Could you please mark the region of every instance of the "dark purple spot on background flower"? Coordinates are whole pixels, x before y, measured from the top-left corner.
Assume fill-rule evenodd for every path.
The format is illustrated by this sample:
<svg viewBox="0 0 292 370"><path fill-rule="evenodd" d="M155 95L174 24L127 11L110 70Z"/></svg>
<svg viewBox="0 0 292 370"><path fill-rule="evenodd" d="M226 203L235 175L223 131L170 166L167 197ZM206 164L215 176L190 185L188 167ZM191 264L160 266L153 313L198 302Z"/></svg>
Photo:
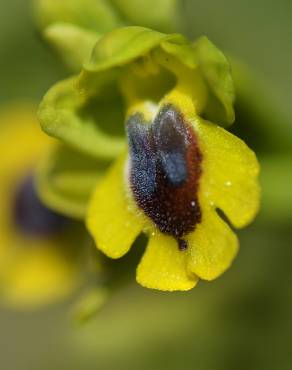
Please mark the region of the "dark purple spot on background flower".
<svg viewBox="0 0 292 370"><path fill-rule="evenodd" d="M46 208L41 202L38 197L34 186L32 177L28 176L25 180L19 187L16 192L14 202L14 221L17 228L22 232L31 236L42 237L54 236L61 232L68 220L68 219Z"/></svg>
<svg viewBox="0 0 292 370"><path fill-rule="evenodd" d="M138 205L154 222L161 232L171 235L176 239L180 250L187 250L187 243L182 237L194 230L196 224L202 219L197 195L201 170L201 156L194 130L184 119L182 115L170 104L161 109L153 123L145 122L141 114L137 114L130 117L127 123L127 129L130 152L130 183L134 198Z"/></svg>

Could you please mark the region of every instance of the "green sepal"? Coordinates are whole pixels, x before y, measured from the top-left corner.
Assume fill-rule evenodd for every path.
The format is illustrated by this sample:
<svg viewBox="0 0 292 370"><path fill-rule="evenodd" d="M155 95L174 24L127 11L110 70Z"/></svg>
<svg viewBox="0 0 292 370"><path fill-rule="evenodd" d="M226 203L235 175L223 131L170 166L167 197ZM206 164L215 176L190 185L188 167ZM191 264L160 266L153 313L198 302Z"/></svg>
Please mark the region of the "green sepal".
<svg viewBox="0 0 292 370"><path fill-rule="evenodd" d="M205 117L209 120L218 124L224 127L228 127L234 122L235 116L234 107L235 95L235 91L232 77L230 64L223 53L210 42L207 37L203 36L198 39L193 46L196 54L199 60L200 68L207 84L209 89L209 95L205 112Z"/></svg>
<svg viewBox="0 0 292 370"><path fill-rule="evenodd" d="M84 64L83 69L78 82L78 87L81 91L85 91L90 96L97 95L109 96L117 91L118 80L125 67L135 61L151 54L151 51L163 45L163 43L168 41L178 45L184 45L188 43L182 35L176 34L169 35L141 27L131 26L117 29L103 36L96 44L92 52L90 60Z"/></svg>
<svg viewBox="0 0 292 370"><path fill-rule="evenodd" d="M91 51L94 45L97 41L99 39L100 35L95 32L87 30L78 26L68 23L54 23L46 28L44 32L44 38L50 43L60 56L63 61L71 70L75 72L79 72L82 68L83 62L89 58Z"/></svg>
<svg viewBox="0 0 292 370"><path fill-rule="evenodd" d="M93 157L107 159L116 157L124 148L124 137L119 135L123 130L123 108L121 98L113 96L105 101L91 100L85 92L80 92L76 87L76 77L72 77L58 83L51 88L44 98L40 105L39 112L39 119L43 130L49 135L59 139L65 143Z"/></svg>
<svg viewBox="0 0 292 370"><path fill-rule="evenodd" d="M173 32L178 28L181 21L180 15L179 2L178 0L139 0L111 0L116 9L127 24L139 25L140 26L152 28L164 32Z"/></svg>
<svg viewBox="0 0 292 370"><path fill-rule="evenodd" d="M86 213L87 205L92 192L100 178L102 177L108 166L108 162L97 161L62 144L55 143L40 161L36 171L35 180L37 191L42 201L50 208L64 215L78 219L83 219Z"/></svg>
<svg viewBox="0 0 292 370"><path fill-rule="evenodd" d="M81 28L93 31L101 34L121 25L120 20L115 10L107 0L34 0L34 8L35 16L38 26L42 30L55 23L67 23L78 26Z"/></svg>
<svg viewBox="0 0 292 370"><path fill-rule="evenodd" d="M139 57L145 56L147 54L153 49L158 46L164 41L172 40L173 42L182 43L186 42L184 37L179 34L166 34L142 27L132 26L128 27L124 27L116 29L104 35L95 46L92 52L90 61L84 64L84 70L88 72L99 72L116 67L122 66L130 62Z"/></svg>

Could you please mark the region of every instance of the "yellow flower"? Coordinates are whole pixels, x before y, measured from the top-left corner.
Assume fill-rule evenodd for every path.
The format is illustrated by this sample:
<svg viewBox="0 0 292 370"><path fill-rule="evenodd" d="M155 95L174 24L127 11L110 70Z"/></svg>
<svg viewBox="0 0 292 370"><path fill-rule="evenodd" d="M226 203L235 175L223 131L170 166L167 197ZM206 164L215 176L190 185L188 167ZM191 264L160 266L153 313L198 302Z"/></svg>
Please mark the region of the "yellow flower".
<svg viewBox="0 0 292 370"><path fill-rule="evenodd" d="M186 81L179 80L175 87L157 104L132 100L129 106L126 125L129 151L120 156L109 172L98 185L90 203L87 220L88 229L94 237L97 247L111 258L118 258L127 253L134 241L142 231L150 237L147 248L137 269L137 281L143 286L150 288L170 291L191 289L196 285L199 279L212 280L218 277L229 267L237 253L238 247L238 239L227 223L218 215L218 210L222 211L235 228L245 227L254 217L259 207L259 186L257 180L259 165L253 152L241 140L217 125L203 119L199 116L200 108L196 104L196 100L188 92Z"/></svg>
<svg viewBox="0 0 292 370"><path fill-rule="evenodd" d="M72 253L72 244L73 239L66 230L68 220L44 207L38 199L32 180L33 170L37 160L47 148L54 144L40 131L32 106L16 104L0 110L0 128L1 132L0 141L1 148L0 171L1 180L0 185L0 202L1 206L0 221L0 298L7 304L22 308L42 305L56 300L69 294L77 284L78 268L76 260L76 252Z"/></svg>
<svg viewBox="0 0 292 370"><path fill-rule="evenodd" d="M89 204L86 222L98 248L111 258L118 258L127 253L137 236L144 231L149 237L148 245L137 271L137 280L142 286L163 290L188 290L195 286L199 279L212 280L224 272L230 265L238 250L238 240L225 218L236 228L245 227L254 217L259 207L258 163L254 154L242 141L223 129L233 123L235 114L233 105L235 96L230 66L224 55L205 37L201 37L194 43L177 34L165 34L141 27L124 27L111 31L100 38L93 48L90 59L84 63L80 74L57 84L51 88L42 101L39 112L40 121L44 131L97 160L118 158L114 165L98 184ZM108 135L109 130L118 135L119 122L125 122L129 150L124 149L124 139L117 135Z"/></svg>

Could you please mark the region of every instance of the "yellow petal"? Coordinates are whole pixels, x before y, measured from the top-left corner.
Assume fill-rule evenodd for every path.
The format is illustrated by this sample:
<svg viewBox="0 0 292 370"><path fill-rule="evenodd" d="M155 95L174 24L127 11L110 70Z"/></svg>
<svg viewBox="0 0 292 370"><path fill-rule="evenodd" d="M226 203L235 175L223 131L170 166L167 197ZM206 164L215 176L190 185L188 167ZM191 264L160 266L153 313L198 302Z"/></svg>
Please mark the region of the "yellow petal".
<svg viewBox="0 0 292 370"><path fill-rule="evenodd" d="M124 255L130 248L132 244L143 228L142 220L130 209L130 199L128 199L126 192L125 167L125 162L126 156L124 155L118 159L109 172L98 185L94 194L90 202L87 218L87 227L94 238L97 246L101 250L108 256L112 258L118 258Z"/></svg>
<svg viewBox="0 0 292 370"><path fill-rule="evenodd" d="M206 205L221 208L235 227L242 227L251 222L257 212L259 207L260 191L258 182L259 164L253 151L241 140L217 125L208 122L197 118L194 123L195 128L198 132L199 142L203 158L202 167L203 171L200 183L200 192L199 196L202 203Z"/></svg>
<svg viewBox="0 0 292 370"><path fill-rule="evenodd" d="M198 280L197 276L187 272L188 251L180 251L176 242L173 237L164 235L157 231L155 235L151 235L147 248L137 269L137 279L138 283L147 288L156 289L166 291L172 291L179 290L183 291L191 289L197 284Z"/></svg>
<svg viewBox="0 0 292 370"><path fill-rule="evenodd" d="M213 209L204 209L202 216L202 222L196 226L195 231L190 234L187 239L190 251L188 267L190 270L201 278L207 280L213 280L223 273L231 264L238 251L238 241L236 236L230 228L217 214Z"/></svg>

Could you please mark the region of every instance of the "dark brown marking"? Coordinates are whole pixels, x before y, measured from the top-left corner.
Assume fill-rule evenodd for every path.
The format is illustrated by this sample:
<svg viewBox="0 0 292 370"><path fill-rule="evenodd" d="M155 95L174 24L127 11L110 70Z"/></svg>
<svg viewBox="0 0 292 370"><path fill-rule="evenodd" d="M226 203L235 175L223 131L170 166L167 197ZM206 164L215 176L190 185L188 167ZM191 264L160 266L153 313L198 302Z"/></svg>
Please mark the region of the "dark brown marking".
<svg viewBox="0 0 292 370"><path fill-rule="evenodd" d="M201 222L201 213L198 198L199 179L201 174L201 162L202 158L195 133L193 129L179 112L171 104L162 108L152 124L144 121L142 115L137 114L129 118L127 125L127 129L130 152L130 183L134 198L138 205L148 217L152 219L161 232L171 235L177 240L179 249L183 250L187 249L187 243L182 237L194 230L197 223Z"/></svg>

